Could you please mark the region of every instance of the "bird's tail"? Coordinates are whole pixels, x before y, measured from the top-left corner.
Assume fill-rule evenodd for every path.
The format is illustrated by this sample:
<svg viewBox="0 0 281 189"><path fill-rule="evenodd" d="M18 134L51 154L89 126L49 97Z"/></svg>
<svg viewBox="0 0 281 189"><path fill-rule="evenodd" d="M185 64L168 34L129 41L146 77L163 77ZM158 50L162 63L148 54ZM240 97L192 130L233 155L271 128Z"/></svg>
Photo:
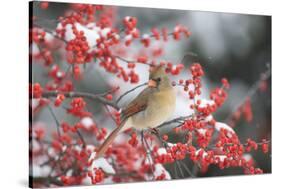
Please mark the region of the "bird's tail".
<svg viewBox="0 0 281 189"><path fill-rule="evenodd" d="M98 159L100 157L105 153L108 148L112 143L117 136L122 130L123 132L123 129L125 125L127 119L123 120L119 126L113 130L103 143L101 145L97 151L95 156L94 159Z"/></svg>

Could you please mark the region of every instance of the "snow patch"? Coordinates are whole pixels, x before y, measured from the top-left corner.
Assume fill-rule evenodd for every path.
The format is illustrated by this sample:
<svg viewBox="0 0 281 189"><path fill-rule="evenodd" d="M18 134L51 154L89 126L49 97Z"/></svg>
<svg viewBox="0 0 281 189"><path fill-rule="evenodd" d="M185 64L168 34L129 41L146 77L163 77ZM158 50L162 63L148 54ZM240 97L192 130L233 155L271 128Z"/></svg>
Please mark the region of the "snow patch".
<svg viewBox="0 0 281 189"><path fill-rule="evenodd" d="M158 164L155 164L154 176L156 177L161 176L164 172L165 178L166 180L170 180L171 178L170 173L166 170L162 164L156 163Z"/></svg>
<svg viewBox="0 0 281 189"><path fill-rule="evenodd" d="M216 122L215 124L215 128L217 131L221 131L219 130L224 129L228 131L233 134L235 134L235 131L228 125L224 123L220 122Z"/></svg>
<svg viewBox="0 0 281 189"><path fill-rule="evenodd" d="M244 153L243 157L247 162L252 160L253 159L251 154L247 154L249 153L245 154Z"/></svg>
<svg viewBox="0 0 281 189"><path fill-rule="evenodd" d="M40 99L36 99L32 98L31 103L32 110L33 110L38 107L38 106L40 103Z"/></svg>
<svg viewBox="0 0 281 189"><path fill-rule="evenodd" d="M212 119L213 121L213 117L214 116L210 115L206 117L205 120L207 122L211 121Z"/></svg>
<svg viewBox="0 0 281 189"><path fill-rule="evenodd" d="M197 130L201 135L205 135L205 134L207 130L208 129L200 128L202 129L197 129Z"/></svg>
<svg viewBox="0 0 281 189"><path fill-rule="evenodd" d="M214 158L218 158L219 160L219 162L224 162L224 160L228 157L225 155L214 155Z"/></svg>
<svg viewBox="0 0 281 189"><path fill-rule="evenodd" d="M124 37L125 41L131 41L133 37L132 36L130 33L129 35L127 35Z"/></svg>
<svg viewBox="0 0 281 189"><path fill-rule="evenodd" d="M40 52L39 48L37 44L33 42L31 48L32 55L38 55Z"/></svg>
<svg viewBox="0 0 281 189"><path fill-rule="evenodd" d="M163 155L167 154L167 153L166 149L162 147L163 148L159 148L157 151L158 156L159 155Z"/></svg>
<svg viewBox="0 0 281 189"><path fill-rule="evenodd" d="M144 39L149 39L150 36L147 34L143 34L142 37Z"/></svg>
<svg viewBox="0 0 281 189"><path fill-rule="evenodd" d="M78 31L83 31L88 43L90 47L92 47L96 46L97 42L97 39L100 39L100 34L103 35L107 35L107 33L111 31L109 30L111 29L107 28L102 29L94 24L89 24L86 26L84 26L78 23L75 23L75 27L76 27ZM68 41L69 41L75 38L75 36L72 30L72 26L71 24L67 24L65 27L65 40ZM60 22L57 26L57 29L62 29L62 26Z"/></svg>
<svg viewBox="0 0 281 189"><path fill-rule="evenodd" d="M81 122L81 123L85 128L89 129L94 123L92 119L93 118L87 117L83 117L80 122Z"/></svg>
<svg viewBox="0 0 281 189"><path fill-rule="evenodd" d="M93 170L95 168L99 168L103 170L105 172L109 174L114 174L116 173L112 166L109 163L106 159L102 157L103 158L99 158L93 161L93 162L90 169Z"/></svg>
<svg viewBox="0 0 281 189"><path fill-rule="evenodd" d="M213 100L201 99L201 103L199 104L199 108L204 108L208 106L206 105L214 105L215 103Z"/></svg>
<svg viewBox="0 0 281 189"><path fill-rule="evenodd" d="M196 157L198 155L200 151L203 151L202 158L203 158L209 154L203 149L202 148L198 149L195 153Z"/></svg>
<svg viewBox="0 0 281 189"><path fill-rule="evenodd" d="M35 177L44 177L48 176L51 171L51 170L50 166L45 166L41 167L38 165L33 165L32 168L32 176Z"/></svg>
<svg viewBox="0 0 281 189"><path fill-rule="evenodd" d="M35 140L32 140L32 150L35 151L35 152L40 150L41 148L39 142Z"/></svg>

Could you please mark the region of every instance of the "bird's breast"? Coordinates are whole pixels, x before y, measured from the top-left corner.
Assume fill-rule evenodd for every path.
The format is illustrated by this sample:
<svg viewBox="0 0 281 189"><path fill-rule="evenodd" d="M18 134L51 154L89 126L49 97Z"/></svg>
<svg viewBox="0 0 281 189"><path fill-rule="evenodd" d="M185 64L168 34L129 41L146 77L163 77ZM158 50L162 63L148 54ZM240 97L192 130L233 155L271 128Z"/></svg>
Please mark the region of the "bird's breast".
<svg viewBox="0 0 281 189"><path fill-rule="evenodd" d="M175 109L176 100L176 96L174 91L175 90L171 89L169 90L163 91L153 94L150 99L149 99L147 108L143 111L138 113L131 117L131 120L132 126L138 129L152 128L156 127L164 122L171 117Z"/></svg>

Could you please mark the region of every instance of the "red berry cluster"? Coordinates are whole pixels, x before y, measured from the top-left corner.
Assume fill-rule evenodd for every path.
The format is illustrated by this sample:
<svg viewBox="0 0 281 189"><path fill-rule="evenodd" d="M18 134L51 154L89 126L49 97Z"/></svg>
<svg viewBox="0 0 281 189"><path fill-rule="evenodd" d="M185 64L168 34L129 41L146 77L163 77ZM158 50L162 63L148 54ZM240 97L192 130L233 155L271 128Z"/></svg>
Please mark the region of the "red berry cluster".
<svg viewBox="0 0 281 189"><path fill-rule="evenodd" d="M88 172L88 175L91 179L92 184L96 184L101 182L103 181L105 176L104 172L100 169L94 168L94 173L92 172Z"/></svg>
<svg viewBox="0 0 281 189"><path fill-rule="evenodd" d="M229 81L225 78L222 78L221 82L224 88L229 89L230 87Z"/></svg>
<svg viewBox="0 0 281 189"><path fill-rule="evenodd" d="M191 34L191 32L185 27L181 25L177 25L174 29L173 34L173 38L176 40L180 40L180 34L182 33L187 37L189 37Z"/></svg>
<svg viewBox="0 0 281 189"><path fill-rule="evenodd" d="M35 136L36 139L41 140L44 138L46 133L45 132L44 128L40 127L39 128L35 128L34 130Z"/></svg>
<svg viewBox="0 0 281 189"><path fill-rule="evenodd" d="M197 130L198 131L194 133L196 133L195 135L197 139L196 140L197 143L199 147L203 148L207 148L205 147L209 146L209 144L213 136L214 129L212 128L209 129L207 128L203 130L203 132L199 132L200 130L199 131Z"/></svg>
<svg viewBox="0 0 281 189"><path fill-rule="evenodd" d="M73 98L70 104L71 107L67 109L67 112L73 115L73 116L82 117L88 116L92 115L88 112L84 110L86 106L86 103L83 98L79 97L75 98Z"/></svg>
<svg viewBox="0 0 281 189"><path fill-rule="evenodd" d="M40 84L38 83L34 83L32 86L31 93L34 98L40 98L42 94L43 90Z"/></svg>
<svg viewBox="0 0 281 189"><path fill-rule="evenodd" d="M215 103L218 106L216 107L221 107L222 105L225 101L227 97L227 95L226 91L222 88L216 88L212 90L210 94L210 99L212 99Z"/></svg>
<svg viewBox="0 0 281 189"><path fill-rule="evenodd" d="M104 140L106 135L107 135L107 129L105 128L101 128L97 135L96 136L96 137L98 141L103 140Z"/></svg>
<svg viewBox="0 0 281 189"><path fill-rule="evenodd" d="M167 63L166 64L166 70L165 68L166 73L171 73L173 75L179 75L182 70L184 69L184 65L182 64L173 65L173 64L169 62ZM165 62L160 62L160 64L165 64Z"/></svg>
<svg viewBox="0 0 281 189"><path fill-rule="evenodd" d="M253 114L252 109L251 102L250 98L247 98L247 99L243 105L242 106L242 111L246 121L249 122L251 122L253 119Z"/></svg>
<svg viewBox="0 0 281 189"><path fill-rule="evenodd" d="M261 146L262 150L264 153L268 153L269 149L269 146L266 140L264 139L263 138Z"/></svg>
<svg viewBox="0 0 281 189"><path fill-rule="evenodd" d="M131 146L136 147L138 143L137 135L134 131L131 135L131 137L129 141L128 142Z"/></svg>
<svg viewBox="0 0 281 189"><path fill-rule="evenodd" d="M71 40L67 43L66 49L68 53L67 55L67 59L68 63L72 64L76 63L79 64L83 64L91 61L91 54L87 52L90 48L89 43L88 45L87 39L84 35L84 32L82 31L78 31L76 27L73 24L72 29L73 33L75 36L75 38Z"/></svg>
<svg viewBox="0 0 281 189"><path fill-rule="evenodd" d="M38 44L42 42L45 42L45 39L46 33L43 29L37 28L33 28L31 31L31 38L32 42L36 42L34 43Z"/></svg>
<svg viewBox="0 0 281 189"><path fill-rule="evenodd" d="M185 82L182 80L179 81L179 84L184 86L184 90L187 91L190 99L194 99L196 95L200 95L201 93L201 86L202 86L201 82L201 78L204 74L204 72L200 64L198 63L193 63L190 68L190 70L192 75L192 79L186 80L185 81Z"/></svg>
<svg viewBox="0 0 281 189"><path fill-rule="evenodd" d="M47 9L48 9L49 5L49 3L47 2L40 2L40 8L44 10Z"/></svg>
<svg viewBox="0 0 281 189"><path fill-rule="evenodd" d="M65 98L66 97L62 94L58 94L56 99L54 103L54 104L56 107L60 106L63 101Z"/></svg>
<svg viewBox="0 0 281 189"><path fill-rule="evenodd" d="M31 33L30 31L31 39L34 44L39 50L39 52L35 54L35 52L32 52L35 58L40 58L44 61L46 66L48 66L53 63L54 59L51 51L53 47L52 48L53 43L50 42L52 41L47 41L46 38L46 33L43 29L34 27L36 28L32 28Z"/></svg>
<svg viewBox="0 0 281 189"><path fill-rule="evenodd" d="M166 175L167 174L163 173L162 174L156 177L155 180L166 180Z"/></svg>
<svg viewBox="0 0 281 189"><path fill-rule="evenodd" d="M65 77L65 72L61 70L59 66L55 64L56 65L53 65L48 73L49 76L53 79L55 84L59 84Z"/></svg>
<svg viewBox="0 0 281 189"><path fill-rule="evenodd" d="M253 148L253 150L257 150L258 148L258 144L254 141L250 139L247 139L246 148L244 149L248 152L250 152Z"/></svg>
<svg viewBox="0 0 281 189"><path fill-rule="evenodd" d="M147 63L148 59L148 57L146 56L140 56L137 58L137 62L143 63Z"/></svg>

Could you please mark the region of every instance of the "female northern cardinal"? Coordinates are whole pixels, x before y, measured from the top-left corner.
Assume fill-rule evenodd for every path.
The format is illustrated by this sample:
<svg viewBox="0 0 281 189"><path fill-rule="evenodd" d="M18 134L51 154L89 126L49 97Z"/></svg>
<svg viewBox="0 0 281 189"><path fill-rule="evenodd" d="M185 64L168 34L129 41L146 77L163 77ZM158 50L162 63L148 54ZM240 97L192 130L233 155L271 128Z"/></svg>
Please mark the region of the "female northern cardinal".
<svg viewBox="0 0 281 189"><path fill-rule="evenodd" d="M96 159L103 155L109 146L113 141L119 132L121 132L131 127L138 129L143 129L152 128L156 127L166 121L173 113L175 108L176 100L176 96L175 92L167 75L162 66L152 67L149 77L148 87L143 90L139 95L122 110L121 115L121 123L119 127L112 131L112 132L103 143L98 150L94 159Z"/></svg>

